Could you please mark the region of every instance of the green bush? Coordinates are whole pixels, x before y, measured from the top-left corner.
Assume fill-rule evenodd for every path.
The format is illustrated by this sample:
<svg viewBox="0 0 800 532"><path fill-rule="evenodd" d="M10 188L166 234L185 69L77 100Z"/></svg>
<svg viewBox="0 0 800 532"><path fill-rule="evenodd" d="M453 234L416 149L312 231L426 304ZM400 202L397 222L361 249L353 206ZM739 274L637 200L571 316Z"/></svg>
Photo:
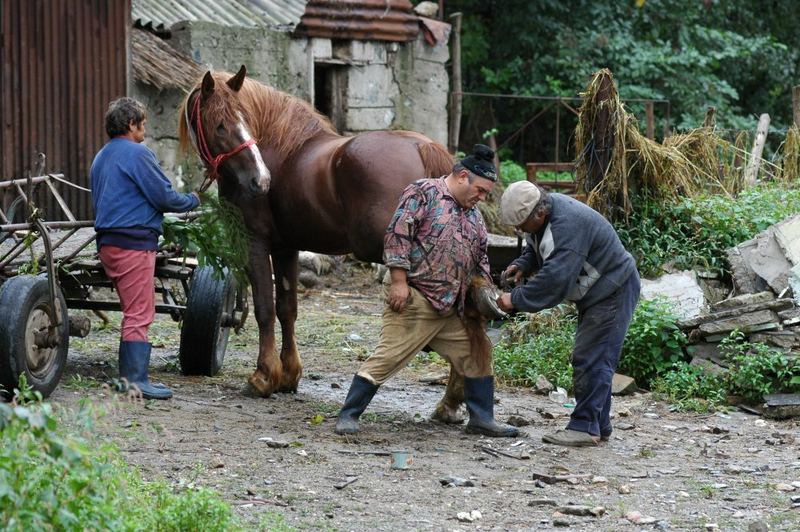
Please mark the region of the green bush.
<svg viewBox="0 0 800 532"><path fill-rule="evenodd" d="M721 346L730 370L726 376L726 386L729 394L741 397L753 404L761 402L764 395L775 393L800 393L800 363L793 359L789 359L785 354L764 344L746 342L743 333L735 331L723 341Z"/></svg>
<svg viewBox="0 0 800 532"><path fill-rule="evenodd" d="M527 173L524 167L511 160L503 160L500 164L500 174L503 185L507 187L511 183L519 181L523 181L527 179Z"/></svg>
<svg viewBox="0 0 800 532"><path fill-rule="evenodd" d="M693 366L682 361L677 363L668 371L655 378L651 384L654 392L670 402L680 411L708 412L720 409L726 402L726 390L723 378L709 372L700 366Z"/></svg>
<svg viewBox="0 0 800 532"><path fill-rule="evenodd" d="M533 315L529 318L519 318L509 324L505 338L494 349L493 353L495 374L509 384L521 386L533 386L541 375L556 386L560 386L568 390L572 389L572 372L570 357L574 342L576 323L575 316L555 310L550 312L546 311Z"/></svg>
<svg viewBox="0 0 800 532"><path fill-rule="evenodd" d="M68 433L62 428L50 404L41 402L41 395L30 390L22 379L15 401L10 404L0 402L0 529L12 531L45 530L107 530L118 531L149 530L172 531L199 530L219 531L240 529L231 509L216 493L206 489L188 490L176 494L165 482L145 482L137 471L124 463L114 447L82 436ZM76 421L84 421L84 430L89 431L94 414L86 409L75 414Z"/></svg>
<svg viewBox="0 0 800 532"><path fill-rule="evenodd" d="M636 308L623 345L618 371L635 379L638 386L647 388L655 378L671 370L676 364L685 360L683 349L687 342L686 338L676 325L677 319L669 304L662 300L641 300Z"/></svg>
<svg viewBox="0 0 800 532"><path fill-rule="evenodd" d="M734 198L723 195L715 195L692 199L685 199L677 203L660 203L644 198L634 200L633 211L628 221L616 223L616 228L624 245L636 258L639 271L646 277L660 274L665 263L670 262L678 269L704 268L726 275L730 274L730 266L727 260L726 250L753 237L770 226L800 211L800 187L766 184L747 189Z"/></svg>

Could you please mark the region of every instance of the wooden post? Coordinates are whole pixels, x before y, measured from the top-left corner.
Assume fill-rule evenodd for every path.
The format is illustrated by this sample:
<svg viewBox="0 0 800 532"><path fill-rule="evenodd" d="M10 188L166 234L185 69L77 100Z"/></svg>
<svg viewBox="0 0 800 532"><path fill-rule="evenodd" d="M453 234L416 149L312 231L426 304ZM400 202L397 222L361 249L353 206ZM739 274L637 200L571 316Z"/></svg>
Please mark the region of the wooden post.
<svg viewBox="0 0 800 532"><path fill-rule="evenodd" d="M452 22L453 31L452 52L452 92L450 116L449 151L454 154L458 150L459 142L462 107L463 96L462 91L461 64L461 56L460 35L462 14L459 12L453 14L449 17Z"/></svg>
<svg viewBox="0 0 800 532"><path fill-rule="evenodd" d="M716 108L710 105L707 109L703 124L703 127L714 128L716 124L715 117Z"/></svg>
<svg viewBox="0 0 800 532"><path fill-rule="evenodd" d="M655 131L654 108L654 103L650 101L645 102L646 126L646 137L651 140L655 140Z"/></svg>
<svg viewBox="0 0 800 532"><path fill-rule="evenodd" d="M794 125L800 128L800 85L798 85L793 88L793 111Z"/></svg>
<svg viewBox="0 0 800 532"><path fill-rule="evenodd" d="M755 139L748 163L745 171L744 182L745 187L751 186L755 184L758 175L761 157L768 132L770 120L769 115L765 113L760 116Z"/></svg>
<svg viewBox="0 0 800 532"><path fill-rule="evenodd" d="M560 140L560 115L561 103L560 98L556 105L556 114L555 147L555 162L559 162Z"/></svg>

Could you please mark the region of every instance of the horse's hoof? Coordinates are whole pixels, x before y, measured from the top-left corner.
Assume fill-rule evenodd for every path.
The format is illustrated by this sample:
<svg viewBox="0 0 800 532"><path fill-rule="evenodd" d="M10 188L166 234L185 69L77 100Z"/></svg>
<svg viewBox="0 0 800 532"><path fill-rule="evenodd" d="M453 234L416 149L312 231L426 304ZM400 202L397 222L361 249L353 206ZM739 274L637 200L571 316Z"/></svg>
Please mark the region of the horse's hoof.
<svg viewBox="0 0 800 532"><path fill-rule="evenodd" d="M274 388L267 379L266 380L258 370L248 379L248 382L257 395L266 398L270 397L274 390Z"/></svg>
<svg viewBox="0 0 800 532"><path fill-rule="evenodd" d="M431 416L430 420L448 424L462 424L464 420L464 416L460 412L460 407L453 408L445 404L440 402Z"/></svg>

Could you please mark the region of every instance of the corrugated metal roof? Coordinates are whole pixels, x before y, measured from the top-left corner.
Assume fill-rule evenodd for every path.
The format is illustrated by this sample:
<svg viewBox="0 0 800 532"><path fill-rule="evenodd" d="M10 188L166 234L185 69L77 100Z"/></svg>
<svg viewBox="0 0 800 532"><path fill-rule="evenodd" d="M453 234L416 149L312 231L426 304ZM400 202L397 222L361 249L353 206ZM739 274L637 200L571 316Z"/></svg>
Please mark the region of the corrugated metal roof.
<svg viewBox="0 0 800 532"><path fill-rule="evenodd" d="M188 90L193 87L204 71L197 63L187 56L177 51L161 39L146 31L134 28L131 32L131 60L133 68L134 79L153 86L158 89L176 88Z"/></svg>
<svg viewBox="0 0 800 532"><path fill-rule="evenodd" d="M414 12L410 0L309 0L304 13L293 34L302 36L342 39L392 41L405 42L415 39L419 32L419 18Z"/></svg>
<svg viewBox="0 0 800 532"><path fill-rule="evenodd" d="M215 23L226 26L253 27L294 27L299 21L305 10L306 0L138 0L133 0L132 11L133 21L143 26L148 26L158 29L168 29L174 24L181 21L201 21Z"/></svg>

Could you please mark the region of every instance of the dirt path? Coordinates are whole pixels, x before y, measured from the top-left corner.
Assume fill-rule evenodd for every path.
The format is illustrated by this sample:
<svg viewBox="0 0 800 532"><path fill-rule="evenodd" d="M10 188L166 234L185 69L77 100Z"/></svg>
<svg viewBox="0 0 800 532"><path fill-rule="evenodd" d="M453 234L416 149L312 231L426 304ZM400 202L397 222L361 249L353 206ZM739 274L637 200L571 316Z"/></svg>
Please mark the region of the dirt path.
<svg viewBox="0 0 800 532"><path fill-rule="evenodd" d="M611 441L593 449L567 449L542 444L541 434L564 426L570 410L523 389L499 388L496 414L503 421L513 414L529 422L518 440L492 439L465 435L462 428L429 422L428 417L445 387L420 383L422 377L447 373L442 363L419 356L413 365L383 386L363 418L362 433L352 438L333 434L334 417L343 401L359 359L367 356L376 343L380 323L378 289L367 271L355 269L325 278L328 285L307 292L301 297L298 338L306 370L298 394L255 398L245 384L254 367L258 333L252 318L241 335L231 338L222 373L214 378L181 376L177 368L178 328L167 318L159 317L151 338L154 344L153 375L175 389L173 401L133 404L103 395L96 380L115 375L117 329L96 330L84 340L72 339L68 370L51 400L75 408L79 399L89 397L109 413L98 422L98 430L121 448L126 459L146 472L179 484L217 488L254 529L266 517L274 522L278 513L292 527L316 530L525 530L564 527L574 530L718 529L800 530L800 509L791 500L800 494L800 426L797 421L774 422L736 411L723 415L690 415L674 413L647 394L615 399L612 412L617 428ZM413 458L407 470L391 470L389 451L407 450ZM569 511L588 515L563 515L560 506L581 505ZM469 485L445 486L442 481L447 478Z"/></svg>

